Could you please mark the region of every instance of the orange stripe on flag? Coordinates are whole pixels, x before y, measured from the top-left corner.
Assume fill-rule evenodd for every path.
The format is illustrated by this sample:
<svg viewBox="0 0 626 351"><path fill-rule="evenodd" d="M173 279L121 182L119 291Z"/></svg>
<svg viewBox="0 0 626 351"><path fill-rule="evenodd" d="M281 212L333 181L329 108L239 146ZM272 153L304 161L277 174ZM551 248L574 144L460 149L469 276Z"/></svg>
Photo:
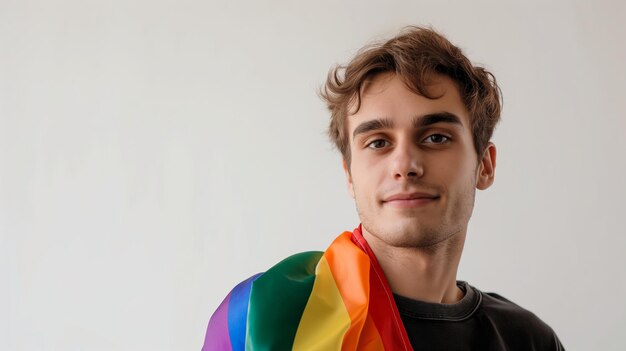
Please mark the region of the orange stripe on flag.
<svg viewBox="0 0 626 351"><path fill-rule="evenodd" d="M346 332L343 339L342 350L384 350L382 340L374 323L368 313L370 282L370 260L367 254L358 248L351 240L352 233L344 231L333 243L324 254L332 273L335 282L351 321L350 327Z"/></svg>

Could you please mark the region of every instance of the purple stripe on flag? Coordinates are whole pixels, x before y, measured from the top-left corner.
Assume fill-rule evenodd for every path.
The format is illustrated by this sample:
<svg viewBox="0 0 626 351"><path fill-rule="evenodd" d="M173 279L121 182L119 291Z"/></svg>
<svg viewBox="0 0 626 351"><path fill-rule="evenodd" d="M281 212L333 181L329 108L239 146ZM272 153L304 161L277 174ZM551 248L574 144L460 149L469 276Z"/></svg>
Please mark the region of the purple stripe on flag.
<svg viewBox="0 0 626 351"><path fill-rule="evenodd" d="M202 351L232 351L228 327L228 306L232 292L230 292L214 313L209 322Z"/></svg>

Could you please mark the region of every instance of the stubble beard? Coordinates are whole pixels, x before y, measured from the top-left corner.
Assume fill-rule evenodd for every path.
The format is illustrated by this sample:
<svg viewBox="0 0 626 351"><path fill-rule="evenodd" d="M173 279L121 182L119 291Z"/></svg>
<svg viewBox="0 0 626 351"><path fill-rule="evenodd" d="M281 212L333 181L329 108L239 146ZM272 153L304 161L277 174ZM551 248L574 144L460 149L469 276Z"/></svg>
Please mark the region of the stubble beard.
<svg viewBox="0 0 626 351"><path fill-rule="evenodd" d="M388 246L404 248L416 248L430 250L435 250L447 242L460 240L459 235L465 231L473 210L475 195L475 188L468 186L469 190L459 195L460 199L447 199L452 202L452 207L446 209L439 220L429 223L414 217L401 218L396 221L382 218L382 212L387 210L382 207L368 206L361 206L358 195L355 200L357 211L363 227L371 235L384 242ZM436 203L431 205L441 206ZM442 201L441 198L435 201Z"/></svg>

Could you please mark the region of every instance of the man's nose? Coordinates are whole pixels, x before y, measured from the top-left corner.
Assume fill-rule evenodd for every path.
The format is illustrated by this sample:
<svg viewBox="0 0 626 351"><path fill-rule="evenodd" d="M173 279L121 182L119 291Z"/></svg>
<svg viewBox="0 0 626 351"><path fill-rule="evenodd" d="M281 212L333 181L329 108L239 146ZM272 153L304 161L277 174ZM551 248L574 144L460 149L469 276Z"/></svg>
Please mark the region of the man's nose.
<svg viewBox="0 0 626 351"><path fill-rule="evenodd" d="M393 151L392 158L392 166L391 168L393 177L397 180L400 180L404 178L408 180L415 179L422 177L424 173L423 161L417 145L416 145L411 141L407 140L398 142L398 143Z"/></svg>

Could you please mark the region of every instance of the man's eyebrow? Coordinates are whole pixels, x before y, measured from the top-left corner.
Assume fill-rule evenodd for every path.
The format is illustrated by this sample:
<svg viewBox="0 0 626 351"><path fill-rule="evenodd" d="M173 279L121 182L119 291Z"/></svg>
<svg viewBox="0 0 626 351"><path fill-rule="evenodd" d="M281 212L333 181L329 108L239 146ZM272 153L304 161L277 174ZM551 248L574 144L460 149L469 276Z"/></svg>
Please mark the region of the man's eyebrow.
<svg viewBox="0 0 626 351"><path fill-rule="evenodd" d="M438 123L445 123L456 124L462 127L463 125L460 118L455 114L448 112L439 112L413 118L413 127L416 129L421 128ZM353 140L359 134L361 134L376 130L393 128L394 125L393 120L385 118L381 118L364 122L356 127L353 132Z"/></svg>
<svg viewBox="0 0 626 351"><path fill-rule="evenodd" d="M376 119L368 121L362 123L356 127L353 133L353 139L359 134L367 133L371 131L389 128L393 128L393 121L390 119L381 118L383 119Z"/></svg>
<svg viewBox="0 0 626 351"><path fill-rule="evenodd" d="M457 124L462 127L463 125L460 118L456 115L452 113L448 112L439 112L437 113L429 114L419 117L414 118L413 123L414 128L420 128L428 126L433 124L440 123L444 123Z"/></svg>

